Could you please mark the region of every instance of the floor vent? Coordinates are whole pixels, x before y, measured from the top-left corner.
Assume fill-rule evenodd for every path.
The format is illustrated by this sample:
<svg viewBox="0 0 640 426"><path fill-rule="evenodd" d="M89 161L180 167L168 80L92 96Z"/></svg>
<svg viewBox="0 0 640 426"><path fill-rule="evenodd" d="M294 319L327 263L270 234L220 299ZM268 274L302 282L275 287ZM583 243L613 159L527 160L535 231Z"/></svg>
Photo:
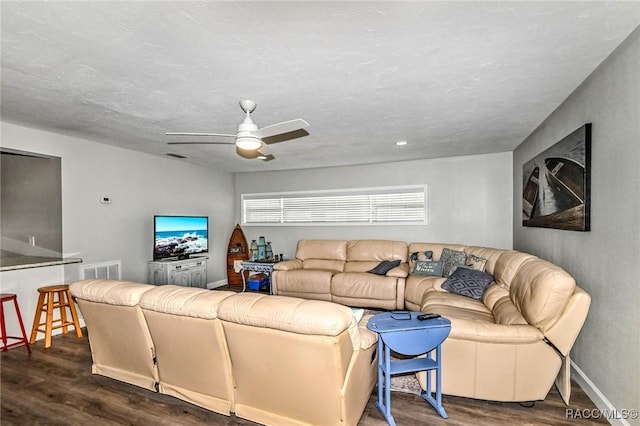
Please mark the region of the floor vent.
<svg viewBox="0 0 640 426"><path fill-rule="evenodd" d="M121 279L121 261L108 261L110 262L98 263L94 264L84 265L82 269L82 279L112 279L117 280Z"/></svg>

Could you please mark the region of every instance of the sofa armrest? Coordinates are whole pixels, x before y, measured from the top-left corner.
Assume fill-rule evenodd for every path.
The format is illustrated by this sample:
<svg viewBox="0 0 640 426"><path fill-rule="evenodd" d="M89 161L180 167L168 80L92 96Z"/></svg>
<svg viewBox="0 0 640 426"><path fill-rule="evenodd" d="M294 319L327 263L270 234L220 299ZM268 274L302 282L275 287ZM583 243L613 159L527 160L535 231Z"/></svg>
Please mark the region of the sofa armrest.
<svg viewBox="0 0 640 426"><path fill-rule="evenodd" d="M365 325L359 325L359 331L361 339L360 342L360 350L368 350L372 346L376 345L378 340L378 334L367 329Z"/></svg>
<svg viewBox="0 0 640 426"><path fill-rule="evenodd" d="M448 338L500 344L519 344L534 343L544 339L544 335L536 327L529 325L504 325L483 321L473 320L469 319L448 317L451 321L451 332Z"/></svg>
<svg viewBox="0 0 640 426"><path fill-rule="evenodd" d="M399 266L393 268L386 273L386 276L389 277L406 278L409 274L409 265L405 263L404 264L400 264Z"/></svg>
<svg viewBox="0 0 640 426"><path fill-rule="evenodd" d="M303 265L302 260L298 259L289 259L291 260L287 260L279 262L274 265L274 270L289 270L302 269Z"/></svg>

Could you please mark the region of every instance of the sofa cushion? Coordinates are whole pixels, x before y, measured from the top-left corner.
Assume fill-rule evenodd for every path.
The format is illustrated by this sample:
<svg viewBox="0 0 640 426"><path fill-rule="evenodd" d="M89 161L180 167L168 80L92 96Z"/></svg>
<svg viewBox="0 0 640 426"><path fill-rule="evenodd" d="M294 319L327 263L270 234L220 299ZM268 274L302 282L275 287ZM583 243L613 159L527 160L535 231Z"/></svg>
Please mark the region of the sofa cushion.
<svg viewBox="0 0 640 426"><path fill-rule="evenodd" d="M377 266L373 268L366 272L372 273L378 275L386 275L388 271L400 265L400 260L391 261L387 260L380 262Z"/></svg>
<svg viewBox="0 0 640 426"><path fill-rule="evenodd" d="M509 298L501 298L495 305L492 311L494 318L495 324L512 325L516 324L525 325L529 325L525 319L513 303Z"/></svg>
<svg viewBox="0 0 640 426"><path fill-rule="evenodd" d="M320 270L338 272L343 272L345 265L345 260L338 260L322 259L310 258L302 261L302 269Z"/></svg>
<svg viewBox="0 0 640 426"><path fill-rule="evenodd" d="M488 309L492 310L496 303L503 299L510 299L508 290L498 284L494 281L493 283L488 286L484 293L483 298L483 302L487 307Z"/></svg>
<svg viewBox="0 0 640 426"><path fill-rule="evenodd" d="M323 270L310 270L303 269L299 270L279 271L274 271L274 275L276 276L277 288L278 293L285 292L326 294L330 294L331 279L334 272Z"/></svg>
<svg viewBox="0 0 640 426"><path fill-rule="evenodd" d="M453 250L448 248L444 248L441 255L440 259L438 259L444 263L443 276L448 277L452 274L456 267L460 266L464 266L466 261L466 252L462 251Z"/></svg>
<svg viewBox="0 0 640 426"><path fill-rule="evenodd" d="M459 315L453 307L449 312L445 311L439 313L451 320L451 332L447 339L472 341L476 345L481 342L500 344L526 344L539 342L544 339L544 335L536 328L529 325L509 325L497 324L490 320L483 320L480 318L473 318L467 315ZM498 349L499 345L493 348Z"/></svg>
<svg viewBox="0 0 640 426"><path fill-rule="evenodd" d="M338 273L334 275L331 281L331 294L335 296L351 298L382 300L391 300L395 302L397 291L397 278L375 275L364 272L360 273L353 272L351 273Z"/></svg>
<svg viewBox="0 0 640 426"><path fill-rule="evenodd" d="M404 295L406 308L412 310L420 310L423 298L425 293L433 291L435 286L439 286L446 279L442 277L437 277L417 275L409 275L405 282L405 293Z"/></svg>
<svg viewBox="0 0 640 426"><path fill-rule="evenodd" d="M406 263L408 254L407 249L407 244L402 241L378 240L350 240L347 245L347 261L375 261L379 262L385 260L401 260L402 263Z"/></svg>
<svg viewBox="0 0 640 426"><path fill-rule="evenodd" d="M482 318L490 318L492 315L491 311L480 301L465 296L447 292L448 291L433 291L425 294L422 301L421 311L428 312L438 306L446 306L452 308L461 309L465 311L472 311L481 314Z"/></svg>
<svg viewBox="0 0 640 426"><path fill-rule="evenodd" d="M464 268L457 268L446 281L442 284L442 288L450 292L473 298L477 300L481 300L484 293L487 288L493 281L494 277L484 272L472 269Z"/></svg>
<svg viewBox="0 0 640 426"><path fill-rule="evenodd" d="M345 262L345 266L343 272L355 272L360 273L367 272L376 267L381 261L349 261Z"/></svg>
<svg viewBox="0 0 640 426"><path fill-rule="evenodd" d="M547 261L540 259L535 259L523 263L514 277L509 290L511 300L529 323L544 332L555 324L567 305L576 287L574 278L561 268Z"/></svg>
<svg viewBox="0 0 640 426"><path fill-rule="evenodd" d="M268 328L306 335L335 336L347 331L352 339L353 349L358 350L361 344L358 325L352 310L345 306L325 301L300 299L291 297L261 295L254 293L240 293L221 301L218 310L218 316L221 320L254 327Z"/></svg>
<svg viewBox="0 0 640 426"><path fill-rule="evenodd" d="M285 270L302 269L303 267L303 261L299 259L288 259L290 260L281 261L275 264L274 265L274 270Z"/></svg>
<svg viewBox="0 0 640 426"><path fill-rule="evenodd" d="M487 268L487 272L491 273L495 278L496 282L508 290L514 277L523 263L529 260L536 259L538 258L534 255L528 254L513 250L503 251L496 261L493 270Z"/></svg>
<svg viewBox="0 0 640 426"><path fill-rule="evenodd" d="M453 330L453 319L463 319L480 322L482 323L493 324L494 320L492 315L489 311L450 305L450 300L444 301L440 304L433 301L428 301L424 304L423 311L431 313L437 313L451 320L452 322L452 332ZM473 302L473 299L458 295L450 294L459 298L463 298Z"/></svg>
<svg viewBox="0 0 640 426"><path fill-rule="evenodd" d="M159 286L143 294L140 300L140 305L142 309L179 316L185 316L204 319L213 319L217 318L217 309L220 302L226 298L235 294L235 292L227 291L210 291L200 288L171 285Z"/></svg>
<svg viewBox="0 0 640 426"><path fill-rule="evenodd" d="M347 248L347 240L299 240L297 244L296 258L304 260L309 259L346 260Z"/></svg>
<svg viewBox="0 0 640 426"><path fill-rule="evenodd" d="M94 279L73 282L70 286L70 292L75 297L93 302L113 305L126 306L134 306L138 305L141 297L144 293L155 288L154 285L123 281L116 280Z"/></svg>

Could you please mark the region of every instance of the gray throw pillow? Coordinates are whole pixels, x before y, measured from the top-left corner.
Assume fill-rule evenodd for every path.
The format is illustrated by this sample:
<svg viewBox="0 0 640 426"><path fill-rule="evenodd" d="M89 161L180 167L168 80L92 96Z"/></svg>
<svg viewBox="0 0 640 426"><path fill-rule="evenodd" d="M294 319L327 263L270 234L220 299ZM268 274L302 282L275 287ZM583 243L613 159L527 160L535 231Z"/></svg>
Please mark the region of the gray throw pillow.
<svg viewBox="0 0 640 426"><path fill-rule="evenodd" d="M400 260L390 261L387 260L380 262L377 266L367 272L379 275L386 275L387 272L392 269L400 265L401 261Z"/></svg>
<svg viewBox="0 0 640 426"><path fill-rule="evenodd" d="M418 275L435 276L442 277L443 270L444 264L442 261L437 262L435 261L416 261L415 267L412 273Z"/></svg>
<svg viewBox="0 0 640 426"><path fill-rule="evenodd" d="M457 266L464 266L466 261L466 253L463 251L458 251L444 248L441 255L440 260L444 263L443 272L443 277L449 277Z"/></svg>
<svg viewBox="0 0 640 426"><path fill-rule="evenodd" d="M493 276L482 271L461 267L456 269L448 279L442 284L442 288L452 293L469 297L477 300L481 300L486 289L494 280Z"/></svg>

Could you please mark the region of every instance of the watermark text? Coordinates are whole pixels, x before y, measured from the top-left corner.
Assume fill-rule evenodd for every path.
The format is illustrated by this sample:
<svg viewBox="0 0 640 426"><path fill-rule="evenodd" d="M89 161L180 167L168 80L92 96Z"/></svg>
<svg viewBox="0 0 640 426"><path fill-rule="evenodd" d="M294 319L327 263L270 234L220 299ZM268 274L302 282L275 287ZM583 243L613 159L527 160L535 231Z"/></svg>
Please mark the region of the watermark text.
<svg viewBox="0 0 640 426"><path fill-rule="evenodd" d="M609 420L626 419L636 419L640 416L638 410L634 409L623 409L619 410L615 409L600 409L596 408L592 409L576 409L568 408L564 410L566 419L604 419Z"/></svg>

